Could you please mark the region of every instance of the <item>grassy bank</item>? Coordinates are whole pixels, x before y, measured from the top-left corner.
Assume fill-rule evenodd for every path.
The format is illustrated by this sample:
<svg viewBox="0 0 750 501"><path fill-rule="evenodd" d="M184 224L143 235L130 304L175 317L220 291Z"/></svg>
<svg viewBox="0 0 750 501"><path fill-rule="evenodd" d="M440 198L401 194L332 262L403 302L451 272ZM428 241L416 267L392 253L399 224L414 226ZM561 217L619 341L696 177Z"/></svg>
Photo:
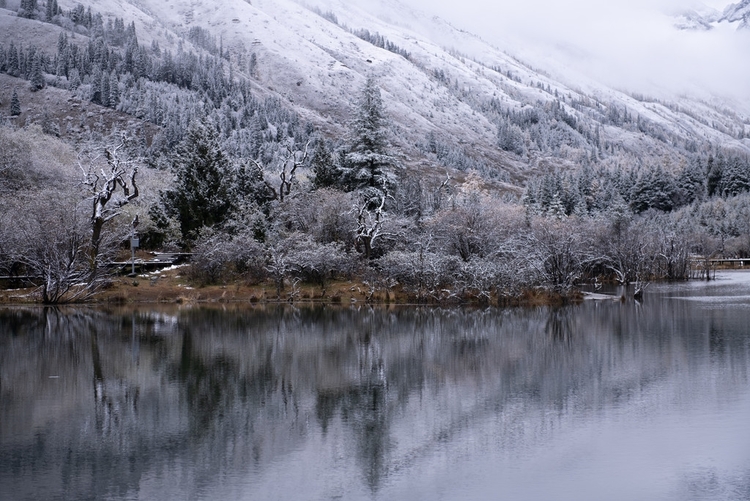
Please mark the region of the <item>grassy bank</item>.
<svg viewBox="0 0 750 501"><path fill-rule="evenodd" d="M390 288L372 286L366 282L356 280L331 282L324 285L304 283L286 284L280 292L272 282L257 284L238 283L202 286L190 281L185 274L187 269L182 267L134 277L122 276L114 277L102 291L87 300L86 304L137 304L160 303L249 303L253 304L302 303L346 305L353 304L424 304L510 306L554 305L580 301L581 295L576 291L560 294L540 289L528 290L515 297L502 297L478 298L469 296L438 299L434 298L417 297L404 291L399 285ZM40 302L36 287L0 289L0 304L35 304Z"/></svg>

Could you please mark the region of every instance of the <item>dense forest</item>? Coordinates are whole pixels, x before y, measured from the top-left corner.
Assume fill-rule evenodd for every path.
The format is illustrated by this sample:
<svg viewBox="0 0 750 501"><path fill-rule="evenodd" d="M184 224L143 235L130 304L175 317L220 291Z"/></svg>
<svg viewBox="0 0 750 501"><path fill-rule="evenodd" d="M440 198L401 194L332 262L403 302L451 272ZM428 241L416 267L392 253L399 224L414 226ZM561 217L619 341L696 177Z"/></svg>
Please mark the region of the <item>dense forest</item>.
<svg viewBox="0 0 750 501"><path fill-rule="evenodd" d="M581 123L559 102L518 113L495 101L473 103L497 124L497 149L523 157L531 150L576 158L578 169L554 168L527 178L522 191L498 190L489 181L507 178L499 168L476 159L432 133L418 147L446 176L424 176L405 166L408 153L393 146L389 117L376 77L367 78L351 116L346 137L332 140L278 99L259 97L252 84L259 60L251 53L246 58L230 57L221 41L197 26L185 32L176 52L139 44L135 25L119 18L109 19L80 5L67 12L51 1L23 0L17 14L63 27L54 54L33 45L0 44L0 72L21 79L33 92L51 86L67 90L80 99L141 119L159 128L152 141L117 130L72 144L61 142L61 123L48 118L20 129L8 117L0 128L0 276L29 276L39 284L40 300L50 303L83 299L97 292L109 279L105 265L125 246L137 219L143 247L192 252L191 277L197 284L272 282L279 298L294 298L297 283L317 283L323 291L334 280L355 280L366 285L369 295L398 288L415 301L503 303L535 290L565 294L585 282L614 281L642 288L651 281L687 279L709 257L747 257L750 253L750 161L744 152L713 146L697 146L666 137L686 160L679 165L664 165L659 157L621 165L612 160L617 144L600 140L599 130ZM602 123L616 123L653 135L664 134L658 127L615 107L601 114ZM410 54L374 31L349 30L359 38L408 59ZM14 92L9 116L19 115L24 105ZM435 81L461 92L444 74L435 73ZM333 13L319 13L337 23Z"/></svg>

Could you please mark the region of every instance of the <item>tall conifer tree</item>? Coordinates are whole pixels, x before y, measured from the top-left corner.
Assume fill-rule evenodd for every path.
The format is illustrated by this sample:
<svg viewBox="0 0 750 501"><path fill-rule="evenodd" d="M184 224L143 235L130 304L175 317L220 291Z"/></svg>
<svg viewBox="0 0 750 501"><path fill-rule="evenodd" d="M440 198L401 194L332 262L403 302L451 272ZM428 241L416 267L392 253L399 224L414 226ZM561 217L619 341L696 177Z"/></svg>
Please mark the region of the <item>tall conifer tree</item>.
<svg viewBox="0 0 750 501"><path fill-rule="evenodd" d="M343 174L343 180L349 189L368 189L368 191L386 189L393 183L393 175L391 170L395 164L395 160L389 153L389 143L387 137L387 120L379 86L374 78L369 76L361 93L352 127L351 145L345 157L345 166Z"/></svg>
<svg viewBox="0 0 750 501"><path fill-rule="evenodd" d="M11 100L10 107L10 112L11 116L17 116L21 114L21 108L20 101L17 94L17 91L14 89Z"/></svg>
<svg viewBox="0 0 750 501"><path fill-rule="evenodd" d="M193 241L201 228L219 225L224 222L232 207L231 192L232 173L230 160L222 150L218 130L213 122L195 120L191 125L184 140L178 145L171 167L175 177L175 184L172 189L162 193L161 197L166 213L178 219L183 237Z"/></svg>

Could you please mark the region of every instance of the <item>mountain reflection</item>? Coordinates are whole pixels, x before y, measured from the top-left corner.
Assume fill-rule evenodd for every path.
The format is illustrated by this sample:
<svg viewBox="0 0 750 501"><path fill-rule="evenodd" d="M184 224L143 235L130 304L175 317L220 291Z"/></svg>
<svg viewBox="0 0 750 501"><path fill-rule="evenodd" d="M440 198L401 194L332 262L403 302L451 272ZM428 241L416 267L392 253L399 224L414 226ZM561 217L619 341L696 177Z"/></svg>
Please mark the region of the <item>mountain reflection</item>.
<svg viewBox="0 0 750 501"><path fill-rule="evenodd" d="M151 310L29 309L0 310L0 499L182 498L202 498L200 493L213 492L229 479L240 479L245 498L264 498L263 477L278 465L319 443L321 469L356 467L363 490L375 495L395 477L473 436L473 427L491 418L496 435L492 447L524 447L556 432L556 421L576 413L595 413L631 401L681 367L692 368L676 377L691 378L710 370L707 364L718 363L739 386L748 382L747 312L716 310L698 312L690 303L654 298L645 304L589 303L577 307L500 310L276 308L196 308Z"/></svg>

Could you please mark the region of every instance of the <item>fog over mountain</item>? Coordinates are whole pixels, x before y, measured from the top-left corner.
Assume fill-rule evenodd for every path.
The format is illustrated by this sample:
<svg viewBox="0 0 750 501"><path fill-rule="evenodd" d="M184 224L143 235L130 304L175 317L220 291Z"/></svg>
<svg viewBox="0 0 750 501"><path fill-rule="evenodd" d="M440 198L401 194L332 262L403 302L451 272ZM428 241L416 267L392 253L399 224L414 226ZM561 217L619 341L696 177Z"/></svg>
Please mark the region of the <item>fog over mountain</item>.
<svg viewBox="0 0 750 501"><path fill-rule="evenodd" d="M633 1L571 0L562 2L549 0L486 2L481 0L451 1L404 0L410 5L428 12L435 12L459 27L476 33L488 41L518 56L527 62L547 68L569 78L591 77L617 88L665 96L687 93L704 98L715 97L730 98L737 105L747 109L750 98L750 67L746 62L750 47L750 30L742 28L737 16L716 23L731 5L725 0L698 2L679 0L637 0ZM699 13L711 29L695 30L679 30L677 19L688 13Z"/></svg>
<svg viewBox="0 0 750 501"><path fill-rule="evenodd" d="M341 138L355 102L355 92L369 75L378 79L398 145L412 161L425 152L426 139L435 135L450 153L431 151L450 166L466 170L468 165L501 165L500 179L524 179L526 166L536 167L545 157L558 167L570 168L585 161L638 165L658 159L677 166L693 153L718 145L748 149L747 127L750 108L750 65L743 64L750 39L750 30L743 29L746 3L689 3L672 1L600 2L589 0L484 3L472 0L457 5L443 0L431 4L423 0L241 0L214 2L131 0L82 1L83 6L103 14L106 24L121 15L125 23L135 22L139 44L157 44L172 54L205 54L207 41L211 42L240 78L246 78L258 96L278 98L327 135ZM33 24L5 14L0 21L22 37ZM72 9L80 2L60 0L61 10ZM77 26L79 34L93 36L91 27ZM119 110L128 113L128 103L119 103ZM530 106L536 110L534 117L525 116ZM498 150L498 132L506 144ZM175 129L170 137L182 137Z"/></svg>

